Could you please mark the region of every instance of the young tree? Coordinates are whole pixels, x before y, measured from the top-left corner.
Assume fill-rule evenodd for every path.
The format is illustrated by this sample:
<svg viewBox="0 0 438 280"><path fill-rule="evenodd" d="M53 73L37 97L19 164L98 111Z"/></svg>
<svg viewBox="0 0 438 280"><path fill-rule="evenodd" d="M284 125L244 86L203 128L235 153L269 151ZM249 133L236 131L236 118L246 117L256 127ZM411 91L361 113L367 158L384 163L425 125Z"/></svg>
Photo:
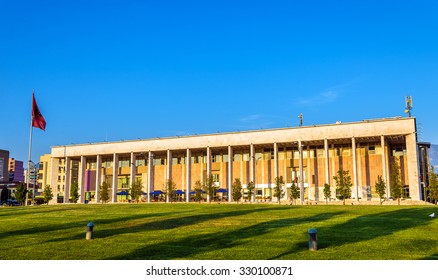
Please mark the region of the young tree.
<svg viewBox="0 0 438 280"><path fill-rule="evenodd" d="M438 177L436 173L434 171L433 166L429 172L429 184L428 189L429 187L429 192L428 197L436 203L438 200Z"/></svg>
<svg viewBox="0 0 438 280"><path fill-rule="evenodd" d="M71 187L70 194L71 199L75 204L79 199L80 195L79 194L79 188L78 183L73 183Z"/></svg>
<svg viewBox="0 0 438 280"><path fill-rule="evenodd" d="M253 181L250 181L247 185L248 196L250 203L251 203L253 199L252 200L254 193L255 185Z"/></svg>
<svg viewBox="0 0 438 280"><path fill-rule="evenodd" d="M391 176L390 188L391 196L393 199L397 199L398 203L399 206L401 198L404 198L404 195L403 186L401 182L400 169L398 162L395 159L393 166L393 168Z"/></svg>
<svg viewBox="0 0 438 280"><path fill-rule="evenodd" d="M99 193L101 202L103 203L107 203L109 199L109 192L110 186L107 182L103 182L101 186L100 187Z"/></svg>
<svg viewBox="0 0 438 280"><path fill-rule="evenodd" d="M328 204L328 200L331 199L331 187L330 185L326 183L324 186L323 193L324 193L324 197L326 201L326 204Z"/></svg>
<svg viewBox="0 0 438 280"><path fill-rule="evenodd" d="M273 190L274 190L273 196L277 198L279 204L281 203L280 200L282 198L285 196L285 192L283 191L283 187L285 183L284 180L282 176L275 178L275 185Z"/></svg>
<svg viewBox="0 0 438 280"><path fill-rule="evenodd" d="M202 191L203 187L202 184L199 180L195 182L194 189L195 194L194 195L194 200L199 202L200 203L202 199L202 195L203 189Z"/></svg>
<svg viewBox="0 0 438 280"><path fill-rule="evenodd" d="M139 199L142 194L142 190L143 186L141 180L142 179L139 179L132 183L130 188L129 193L130 196L132 201L138 202Z"/></svg>
<svg viewBox="0 0 438 280"><path fill-rule="evenodd" d="M241 182L239 178L236 178L233 184L232 185L232 197L234 201L239 202L239 201L242 197L242 186Z"/></svg>
<svg viewBox="0 0 438 280"><path fill-rule="evenodd" d="M15 197L18 203L20 203L20 205L22 205L24 204L26 200L26 196L27 190L25 185L23 184L19 184L21 185L17 186L15 193Z"/></svg>
<svg viewBox="0 0 438 280"><path fill-rule="evenodd" d="M44 188L43 192L43 196L44 202L48 205L51 200L53 199L53 195L52 190L50 186L51 185L46 185Z"/></svg>
<svg viewBox="0 0 438 280"><path fill-rule="evenodd" d="M379 197L380 205L382 205L384 197L385 197L386 191L386 184L383 179L382 176L379 175L375 186L376 193L377 193Z"/></svg>
<svg viewBox="0 0 438 280"><path fill-rule="evenodd" d="M1 192L0 202L2 202L6 201L9 197L9 189L7 188L3 188L5 189L0 190Z"/></svg>
<svg viewBox="0 0 438 280"><path fill-rule="evenodd" d="M296 182L292 182L292 184L290 190L291 190L290 194L290 198L294 203L296 206L296 202L297 200L300 196L300 191L298 187L295 183Z"/></svg>
<svg viewBox="0 0 438 280"><path fill-rule="evenodd" d="M203 185L203 188L207 195L208 201L209 202L211 203L212 197L214 200L214 196L216 192L217 188L215 184L213 176L208 176L206 179L206 180Z"/></svg>
<svg viewBox="0 0 438 280"><path fill-rule="evenodd" d="M336 188L337 196L341 199L343 200L343 205L345 205L345 200L351 197L351 189L352 185L351 178L348 171L345 171L341 169L338 171L338 175L333 177L336 182Z"/></svg>
<svg viewBox="0 0 438 280"><path fill-rule="evenodd" d="M169 179L165 182L164 187L164 191L166 198L166 202L172 202L175 195L175 191L176 185L171 179Z"/></svg>

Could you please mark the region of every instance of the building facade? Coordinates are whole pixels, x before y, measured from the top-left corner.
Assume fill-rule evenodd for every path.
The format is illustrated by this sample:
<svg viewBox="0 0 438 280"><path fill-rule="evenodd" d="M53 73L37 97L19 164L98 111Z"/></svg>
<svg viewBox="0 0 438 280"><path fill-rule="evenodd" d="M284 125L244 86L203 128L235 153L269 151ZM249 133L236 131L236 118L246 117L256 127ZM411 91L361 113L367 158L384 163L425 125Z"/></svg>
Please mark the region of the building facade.
<svg viewBox="0 0 438 280"><path fill-rule="evenodd" d="M119 193L127 190L134 181L141 180L146 202L152 202L151 192L164 189L165 182L170 179L175 183L177 189L185 193L182 198L187 202L191 200L190 193L198 181L203 182L207 177L212 176L217 187L223 189L225 193L231 194L231 186L235 179L241 179L244 189L249 182L253 182L256 188L255 195L246 199L271 200L276 177L283 176L285 183L286 199L288 199L289 188L294 182L300 188L300 200L318 201L323 200L323 186L329 184L332 190L332 198L336 198L336 185L333 178L339 170L347 170L352 180L352 198L358 200L370 200L377 197L374 188L378 176L382 176L388 187L386 196L389 196L389 182L394 167L399 168L406 195L413 200L420 200L419 161L415 118L396 118L366 120L359 122L289 128L179 137L52 147L48 174L55 198L60 197L63 202L69 202L71 184L78 184L80 192L80 202L90 201L99 202L99 189L103 182L107 182L111 187L111 202L117 202L121 200ZM232 196L228 195L225 200L232 201Z"/></svg>
<svg viewBox="0 0 438 280"><path fill-rule="evenodd" d="M0 182L8 182L9 180L9 172L8 168L9 156L9 151L0 149Z"/></svg>
<svg viewBox="0 0 438 280"><path fill-rule="evenodd" d="M12 182L24 182L24 172L23 161L19 161L14 159L15 158L9 158L9 181Z"/></svg>

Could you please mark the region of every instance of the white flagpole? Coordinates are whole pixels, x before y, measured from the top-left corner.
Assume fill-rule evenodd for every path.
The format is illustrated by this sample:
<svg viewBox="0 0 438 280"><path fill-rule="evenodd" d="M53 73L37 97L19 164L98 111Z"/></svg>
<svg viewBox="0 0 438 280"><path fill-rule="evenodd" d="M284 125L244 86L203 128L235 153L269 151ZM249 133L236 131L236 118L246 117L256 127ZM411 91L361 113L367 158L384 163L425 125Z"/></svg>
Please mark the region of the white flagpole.
<svg viewBox="0 0 438 280"><path fill-rule="evenodd" d="M27 176L27 182L26 191L27 189L26 196L26 205L25 203L26 207L28 203L28 194L30 178L30 167L31 159L32 141L33 123L33 113L32 115L33 107L33 97L32 99L32 109L31 113L30 130L29 149L28 153L28 157ZM34 96L34 91L33 89L32 96ZM35 196L35 194L32 195Z"/></svg>

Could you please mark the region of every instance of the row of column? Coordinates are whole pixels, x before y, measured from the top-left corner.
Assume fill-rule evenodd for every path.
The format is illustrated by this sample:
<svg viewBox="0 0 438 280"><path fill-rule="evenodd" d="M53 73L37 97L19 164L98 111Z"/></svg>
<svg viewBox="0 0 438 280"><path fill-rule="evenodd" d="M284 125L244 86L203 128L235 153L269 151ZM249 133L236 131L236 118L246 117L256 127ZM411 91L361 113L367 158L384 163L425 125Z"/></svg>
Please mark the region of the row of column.
<svg viewBox="0 0 438 280"><path fill-rule="evenodd" d="M353 136L351 140L353 155L353 187L356 199L357 201L360 195L358 183L357 166L356 140ZM304 202L304 178L303 155L303 145L301 140L298 140L299 158L299 176L300 200ZM85 198L85 185L86 157L81 155L80 162L79 182L80 194L80 202L84 204ZM113 172L111 201L116 203L117 197L118 173L118 154L113 154ZM186 202L189 202L191 187L191 150L187 147L186 154ZM153 177L153 154L149 150L148 158L147 202L151 202L152 183ZM233 146L228 146L229 163L228 166L228 199L231 203L232 197L232 192L231 188L233 181L233 167L232 163L233 155ZM71 158L66 157L65 164L65 186L64 203L69 202L70 186L70 182ZM100 200L100 189L102 174L102 156L97 154L96 175L96 191L95 198L98 203ZM329 144L327 139L324 139L325 169L325 183L330 184ZM382 155L383 179L388 183L387 164L387 154L385 151L385 137L381 135L381 145L383 148ZM250 181L255 182L255 151L254 144L250 144ZM135 154L131 151L130 160L131 158L130 173L130 184L134 183L136 172L135 160L136 160ZM167 160L166 179L172 179L172 151L167 150ZM211 176L212 172L212 152L210 147L207 147L207 176ZM278 144L274 142L274 178L278 176ZM56 186L56 176L52 176L58 168L57 159L53 158L52 161L51 182L52 186ZM389 183L386 196L389 197ZM255 194L253 194L252 200L255 200Z"/></svg>

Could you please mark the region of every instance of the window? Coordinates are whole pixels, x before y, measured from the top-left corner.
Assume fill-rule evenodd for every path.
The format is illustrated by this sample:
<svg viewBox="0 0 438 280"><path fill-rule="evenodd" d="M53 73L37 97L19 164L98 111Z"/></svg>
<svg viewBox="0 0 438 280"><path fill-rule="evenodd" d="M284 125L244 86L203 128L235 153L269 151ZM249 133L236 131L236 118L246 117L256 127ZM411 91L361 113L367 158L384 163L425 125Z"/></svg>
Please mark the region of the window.
<svg viewBox="0 0 438 280"><path fill-rule="evenodd" d="M214 173L212 175L214 183L215 182L219 182L219 174Z"/></svg>
<svg viewBox="0 0 438 280"><path fill-rule="evenodd" d="M250 159L249 153L244 153L243 156L243 161L249 161Z"/></svg>
<svg viewBox="0 0 438 280"><path fill-rule="evenodd" d="M234 154L234 160L232 161L239 162L241 161L241 154Z"/></svg>
<svg viewBox="0 0 438 280"><path fill-rule="evenodd" d="M375 146L369 146L368 149L368 154L376 154L376 150Z"/></svg>

